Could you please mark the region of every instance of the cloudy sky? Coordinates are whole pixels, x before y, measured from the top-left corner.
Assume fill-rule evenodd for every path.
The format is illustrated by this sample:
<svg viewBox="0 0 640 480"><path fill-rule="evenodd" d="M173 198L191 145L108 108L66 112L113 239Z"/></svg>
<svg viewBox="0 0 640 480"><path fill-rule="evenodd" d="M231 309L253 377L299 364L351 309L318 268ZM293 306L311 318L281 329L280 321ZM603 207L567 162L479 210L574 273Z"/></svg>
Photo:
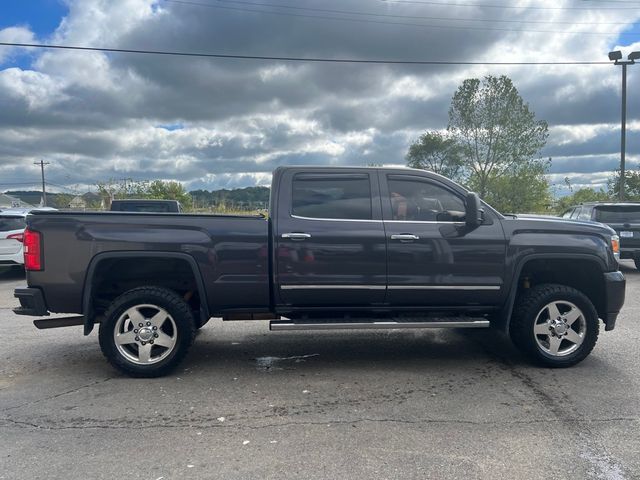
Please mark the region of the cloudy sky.
<svg viewBox="0 0 640 480"><path fill-rule="evenodd" d="M620 68L609 65L569 66L422 66L300 63L26 49L0 47L0 190L36 187L40 173L33 161L48 160L47 178L55 191L80 190L108 178L173 179L183 182L188 189L238 187L269 183L271 170L278 165L299 164L362 165L373 163L402 165L408 144L426 129L445 129L450 98L463 78L508 74L538 117L550 123L550 139L542 155L553 157L550 179L560 194L567 193L562 181L567 176L575 186L602 186L619 161L620 115ZM572 0L432 0L2 0L0 7L0 41L134 49L250 55L368 59L481 61L603 61L611 49L640 50L640 2ZM635 167L640 161L640 66L629 67L628 162Z"/></svg>

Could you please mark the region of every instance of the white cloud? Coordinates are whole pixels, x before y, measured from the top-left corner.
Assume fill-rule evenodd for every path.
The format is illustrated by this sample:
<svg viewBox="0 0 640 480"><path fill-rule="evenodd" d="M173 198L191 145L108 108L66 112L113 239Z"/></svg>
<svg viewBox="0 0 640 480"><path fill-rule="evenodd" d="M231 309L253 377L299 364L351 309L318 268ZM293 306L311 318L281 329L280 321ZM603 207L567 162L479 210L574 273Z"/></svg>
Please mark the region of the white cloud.
<svg viewBox="0 0 640 480"><path fill-rule="evenodd" d="M619 68L611 66L412 66L300 64L60 51L38 51L30 70L10 66L16 50L0 49L5 68L0 73L0 169L13 182L33 177L30 161L44 156L51 161L50 180L59 184L88 183L124 175L136 178L174 178L194 187L240 186L268 182L271 170L279 164L402 164L407 145L425 129L444 129L451 96L464 77L508 74L537 115L549 121L551 137L544 154L555 158L551 178L555 181L569 175L586 184L606 181L607 171L615 165L619 139ZM420 16L454 16L491 22L440 22L446 25L470 25L477 28L468 30L322 20L202 7L151 0L68 0L69 13L46 41L74 45L266 55L480 61L604 60L620 33L640 17L640 10L559 10L519 9L461 8L354 1L349 9L416 17L410 23L439 23ZM27 27L15 26L0 31L2 41L31 42L35 37ZM629 96L630 132L640 131L640 96ZM477 30L479 26L507 29L554 30L558 33ZM640 147L632 135L629 140L629 159L637 158ZM344 8L339 0L327 0L322 8ZM640 43L620 46L625 52L640 49ZM562 23L509 23L513 20ZM175 124L181 127L173 130L157 126ZM552 5L575 5L565 0Z"/></svg>

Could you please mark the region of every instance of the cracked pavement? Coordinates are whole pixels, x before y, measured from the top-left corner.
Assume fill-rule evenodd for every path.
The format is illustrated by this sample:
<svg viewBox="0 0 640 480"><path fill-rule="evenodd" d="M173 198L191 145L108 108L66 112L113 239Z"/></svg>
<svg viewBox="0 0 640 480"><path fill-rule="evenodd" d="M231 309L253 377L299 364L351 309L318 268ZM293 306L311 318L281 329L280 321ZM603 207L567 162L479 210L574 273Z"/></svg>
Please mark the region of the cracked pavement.
<svg viewBox="0 0 640 480"><path fill-rule="evenodd" d="M578 479L640 479L640 376L638 372L640 288L640 274L628 261L622 264L628 281L627 301L614 332L603 332L591 357L575 367L558 371L529 366L505 339L489 331L268 332L267 322L222 322L214 319L200 332L186 362L170 376L158 379L130 379L115 372L102 357L95 332L84 338L80 326L38 331L28 318L12 315L12 289L25 282L19 273L0 273L0 475L0 479L253 479Z"/></svg>

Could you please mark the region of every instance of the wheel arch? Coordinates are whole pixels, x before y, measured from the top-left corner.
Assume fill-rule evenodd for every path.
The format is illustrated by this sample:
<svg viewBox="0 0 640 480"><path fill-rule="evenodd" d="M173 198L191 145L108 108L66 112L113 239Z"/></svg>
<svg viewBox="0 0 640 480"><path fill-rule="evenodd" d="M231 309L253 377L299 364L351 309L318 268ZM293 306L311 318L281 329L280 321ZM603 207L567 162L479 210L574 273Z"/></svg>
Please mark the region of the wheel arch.
<svg viewBox="0 0 640 480"><path fill-rule="evenodd" d="M498 315L496 327L508 333L511 319L517 295L521 288L520 282L522 275L526 270L527 266L531 267L536 262L548 262L558 264L562 263L560 262L587 265L596 270L601 274L606 271L606 266L602 259L594 255L582 254L530 254L518 260L516 264L511 277L510 288L504 305ZM601 306L594 302L598 315L602 315ZM575 286L570 283L565 283L569 286ZM578 290L585 292L580 287ZM605 281L602 277L599 281Z"/></svg>
<svg viewBox="0 0 640 480"><path fill-rule="evenodd" d="M84 336L89 335L93 329L96 313L95 309L94 294L95 286L94 281L97 273L102 265L109 261L125 260L130 261L137 259L153 260L155 259L162 260L171 259L186 263L187 267L191 271L200 300L199 305L200 322L203 323L207 321L210 315L207 294L203 279L199 268L194 258L190 254L179 252L170 252L156 251L152 252L136 251L120 251L116 252L106 252L95 255L92 259L88 267L85 277L82 296L82 312L84 316ZM157 284L157 282L149 282L149 284Z"/></svg>

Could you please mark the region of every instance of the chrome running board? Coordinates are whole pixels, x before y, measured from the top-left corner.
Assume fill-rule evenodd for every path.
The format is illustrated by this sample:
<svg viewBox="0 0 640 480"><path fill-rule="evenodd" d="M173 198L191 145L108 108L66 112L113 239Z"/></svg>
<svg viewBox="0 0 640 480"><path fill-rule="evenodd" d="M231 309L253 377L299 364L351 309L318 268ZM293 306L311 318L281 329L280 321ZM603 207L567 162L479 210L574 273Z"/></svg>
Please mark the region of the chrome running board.
<svg viewBox="0 0 640 480"><path fill-rule="evenodd" d="M314 321L294 322L287 320L281 321L270 321L270 331L299 330L332 330L355 329L413 329L436 328L487 328L491 326L489 320L461 321L379 321L346 322L336 321L328 322Z"/></svg>

